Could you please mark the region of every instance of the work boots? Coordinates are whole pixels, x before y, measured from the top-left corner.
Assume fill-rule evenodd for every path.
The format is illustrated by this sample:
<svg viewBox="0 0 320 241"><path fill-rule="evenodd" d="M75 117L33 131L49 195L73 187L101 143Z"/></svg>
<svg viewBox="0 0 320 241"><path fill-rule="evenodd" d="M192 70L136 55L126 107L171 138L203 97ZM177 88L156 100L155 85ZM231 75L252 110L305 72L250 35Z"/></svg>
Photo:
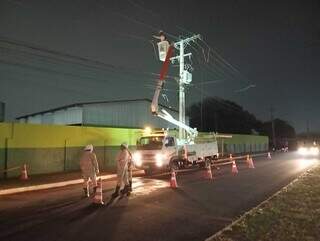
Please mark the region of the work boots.
<svg viewBox="0 0 320 241"><path fill-rule="evenodd" d="M88 188L83 188L84 192L84 197L89 197L89 195Z"/></svg>
<svg viewBox="0 0 320 241"><path fill-rule="evenodd" d="M124 195L129 193L130 191L130 186L129 185L125 185L123 189L121 190L121 194Z"/></svg>
<svg viewBox="0 0 320 241"><path fill-rule="evenodd" d="M132 192L132 181L129 181L129 192Z"/></svg>
<svg viewBox="0 0 320 241"><path fill-rule="evenodd" d="M115 198L119 196L120 185L119 187L117 184L115 191L112 195L112 198Z"/></svg>
<svg viewBox="0 0 320 241"><path fill-rule="evenodd" d="M96 193L97 186L93 187L93 195L97 194Z"/></svg>

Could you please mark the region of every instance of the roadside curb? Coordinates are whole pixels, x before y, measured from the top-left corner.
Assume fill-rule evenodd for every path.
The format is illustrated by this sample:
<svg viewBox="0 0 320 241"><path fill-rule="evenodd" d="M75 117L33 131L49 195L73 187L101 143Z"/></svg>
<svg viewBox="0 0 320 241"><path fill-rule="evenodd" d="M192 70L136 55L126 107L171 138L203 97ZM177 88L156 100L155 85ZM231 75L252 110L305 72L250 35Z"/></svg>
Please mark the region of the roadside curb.
<svg viewBox="0 0 320 241"><path fill-rule="evenodd" d="M288 184L275 193L265 200L256 206L252 208L248 211L246 212L238 218L222 229L211 236L205 239L204 241L214 241L215 238L217 238L226 231L231 230L232 230L232 226L240 222L254 211L261 208L262 207L266 204L272 199L281 193L286 191L289 187L293 185L300 179L308 173L309 171L318 166L319 165L316 165L306 170L297 177L292 181Z"/></svg>
<svg viewBox="0 0 320 241"><path fill-rule="evenodd" d="M79 184L83 183L83 179L76 179L74 180L64 181L60 182L44 184L40 184L31 186L21 187L15 188L11 188L0 190L0 196L14 194L25 192L43 190L55 188L62 187ZM103 175L98 177L102 179L103 180L107 180L111 179L116 178L117 175L115 174L110 174L108 175ZM136 174L140 174L144 171L138 171L134 173Z"/></svg>

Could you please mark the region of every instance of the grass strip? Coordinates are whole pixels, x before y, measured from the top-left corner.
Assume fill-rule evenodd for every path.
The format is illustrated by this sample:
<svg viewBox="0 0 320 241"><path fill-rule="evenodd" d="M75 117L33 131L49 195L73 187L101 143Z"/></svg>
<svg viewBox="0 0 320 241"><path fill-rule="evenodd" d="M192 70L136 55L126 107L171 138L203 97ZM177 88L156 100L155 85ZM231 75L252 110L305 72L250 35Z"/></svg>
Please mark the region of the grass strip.
<svg viewBox="0 0 320 241"><path fill-rule="evenodd" d="M239 219L223 230L210 238L206 241L255 241L259 240L264 241L312 241L320 241L320 165L316 164L313 168L307 171L297 179L267 200L255 208L248 212Z"/></svg>

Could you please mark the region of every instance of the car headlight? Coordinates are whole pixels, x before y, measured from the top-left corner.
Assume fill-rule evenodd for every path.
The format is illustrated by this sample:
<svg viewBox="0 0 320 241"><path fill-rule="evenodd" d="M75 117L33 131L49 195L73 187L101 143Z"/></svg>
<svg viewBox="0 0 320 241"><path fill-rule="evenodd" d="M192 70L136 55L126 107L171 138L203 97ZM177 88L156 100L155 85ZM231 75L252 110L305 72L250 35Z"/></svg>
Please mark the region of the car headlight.
<svg viewBox="0 0 320 241"><path fill-rule="evenodd" d="M319 148L317 147L311 147L310 150L310 154L315 156L319 154Z"/></svg>
<svg viewBox="0 0 320 241"><path fill-rule="evenodd" d="M157 153L155 157L156 161L156 165L159 167L161 167L163 164L164 155L160 153Z"/></svg>
<svg viewBox="0 0 320 241"><path fill-rule="evenodd" d="M303 147L301 147L298 149L298 153L301 155L307 155L308 153L308 152L307 148Z"/></svg>
<svg viewBox="0 0 320 241"><path fill-rule="evenodd" d="M135 152L137 153L134 153L132 157L133 159L134 164L139 167L140 166L142 165L142 161L141 154L139 152Z"/></svg>

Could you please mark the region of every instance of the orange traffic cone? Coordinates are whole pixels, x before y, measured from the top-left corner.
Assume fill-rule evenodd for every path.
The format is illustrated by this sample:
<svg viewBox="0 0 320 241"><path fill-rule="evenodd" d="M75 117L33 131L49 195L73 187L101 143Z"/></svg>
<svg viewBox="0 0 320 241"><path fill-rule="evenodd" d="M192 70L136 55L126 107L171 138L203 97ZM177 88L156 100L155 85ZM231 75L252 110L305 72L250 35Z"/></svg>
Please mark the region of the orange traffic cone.
<svg viewBox="0 0 320 241"><path fill-rule="evenodd" d="M270 159L273 157L271 157L271 153L269 151L267 156L269 160Z"/></svg>
<svg viewBox="0 0 320 241"><path fill-rule="evenodd" d="M248 167L251 169L256 168L254 166L252 157L251 157L248 164Z"/></svg>
<svg viewBox="0 0 320 241"><path fill-rule="evenodd" d="M97 184L97 186L94 198L93 199L93 203L98 205L102 205L104 204L103 200L102 191L102 183L101 178L99 178Z"/></svg>
<svg viewBox="0 0 320 241"><path fill-rule="evenodd" d="M237 165L236 167L236 163L234 160L232 163L232 174L237 174L238 172Z"/></svg>
<svg viewBox="0 0 320 241"><path fill-rule="evenodd" d="M23 180L28 180L28 177L26 164L24 164L22 170L21 169L21 174L20 179Z"/></svg>
<svg viewBox="0 0 320 241"><path fill-rule="evenodd" d="M209 166L208 164L205 172L205 178L211 180L213 180L213 176L211 168L210 164Z"/></svg>
<svg viewBox="0 0 320 241"><path fill-rule="evenodd" d="M249 164L250 160L250 156L251 155L247 154L246 159L247 164Z"/></svg>
<svg viewBox="0 0 320 241"><path fill-rule="evenodd" d="M176 174L175 171L173 171L171 172L170 187L173 188L177 188L178 187L176 178Z"/></svg>

